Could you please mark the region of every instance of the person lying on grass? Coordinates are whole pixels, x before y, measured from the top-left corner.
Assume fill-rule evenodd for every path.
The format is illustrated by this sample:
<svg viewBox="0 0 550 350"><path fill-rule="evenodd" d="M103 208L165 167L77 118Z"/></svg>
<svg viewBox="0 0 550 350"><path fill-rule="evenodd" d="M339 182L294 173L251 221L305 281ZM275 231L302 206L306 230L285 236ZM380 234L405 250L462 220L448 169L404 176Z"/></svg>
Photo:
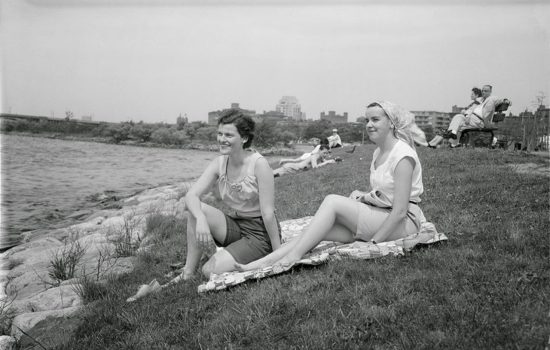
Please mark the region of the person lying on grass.
<svg viewBox="0 0 550 350"><path fill-rule="evenodd" d="M301 170L306 170L310 168L317 168L329 164L337 162L333 159L326 159L328 152L329 148L325 145L321 145L318 153L313 154L308 157L300 162L296 162L286 163L277 169L273 170L273 176L276 177L281 176L287 174L292 174L297 172Z"/></svg>
<svg viewBox="0 0 550 350"><path fill-rule="evenodd" d="M392 103L382 101L369 104L366 112L367 120L366 129L369 137L378 147L374 152L370 170L370 192L353 191L349 197L333 194L327 195L304 233L272 253L256 261L247 264L235 263L235 269L239 271L251 270L273 265L290 265L301 259L304 255L322 241L331 241L350 243L356 240L369 241L374 243L395 240L419 232L421 221L425 220L422 212L418 205L423 189L421 164L414 147L414 115Z"/></svg>
<svg viewBox="0 0 550 350"><path fill-rule="evenodd" d="M327 145L328 147L328 140L325 138L320 140L319 144L315 146L313 150L311 152L307 152L303 153L300 157L294 158L284 158L280 160L279 161L279 165L282 165L286 163L298 163L303 161L309 158L313 155L318 154L322 145Z"/></svg>
<svg viewBox="0 0 550 350"><path fill-rule="evenodd" d="M183 269L183 280L193 277L203 253L211 244L212 240L219 246L226 248L212 255L202 268L202 273L207 277L212 273L220 273L232 270L235 263L245 264L258 259L279 248L281 244L280 228L274 212L274 180L272 170L266 159L259 154L248 150L254 137L255 121L238 110L233 109L223 113L219 119L217 138L221 155L212 161L197 181L186 194L185 201L188 219L187 224L187 252L186 263ZM221 200L235 212L231 217L218 209L201 202L199 197L208 191L216 181Z"/></svg>

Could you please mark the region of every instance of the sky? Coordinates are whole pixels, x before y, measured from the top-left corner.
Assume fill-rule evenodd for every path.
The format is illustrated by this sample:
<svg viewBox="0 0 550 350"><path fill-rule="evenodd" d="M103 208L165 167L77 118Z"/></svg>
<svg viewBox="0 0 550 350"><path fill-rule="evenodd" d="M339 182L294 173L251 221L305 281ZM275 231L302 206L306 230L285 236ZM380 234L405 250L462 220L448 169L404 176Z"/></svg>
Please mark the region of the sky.
<svg viewBox="0 0 550 350"><path fill-rule="evenodd" d="M491 83L494 95L512 100L511 112L515 114L534 107L536 96L542 92L550 105L550 2L544 1L396 1L261 1L93 0L0 0L1 112L62 117L70 110L76 118L91 116L97 121L134 121L174 123L178 115L187 115L190 121L206 121L208 112L228 108L232 102L259 112L273 110L283 95L296 96L308 119L319 119L320 112L348 113L350 122L364 114L366 105L377 99L391 100L410 110L428 110L450 112L453 105L468 105L472 87Z"/></svg>

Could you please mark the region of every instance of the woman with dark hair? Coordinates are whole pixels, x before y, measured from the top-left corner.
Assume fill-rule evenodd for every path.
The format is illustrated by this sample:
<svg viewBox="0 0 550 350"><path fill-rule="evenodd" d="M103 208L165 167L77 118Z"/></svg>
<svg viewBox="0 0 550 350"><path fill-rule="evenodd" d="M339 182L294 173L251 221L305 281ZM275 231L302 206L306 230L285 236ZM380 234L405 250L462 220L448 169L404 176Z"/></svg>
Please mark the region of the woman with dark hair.
<svg viewBox="0 0 550 350"><path fill-rule="evenodd" d="M197 181L186 194L185 201L188 213L187 230L187 255L182 277L184 280L193 277L203 252L214 241L217 246L226 248L217 252L202 266L202 273L207 277L212 273L220 273L233 270L235 263L245 264L258 259L280 247L280 231L274 208L274 180L272 171L266 159L258 153L248 150L254 138L254 121L239 110L231 109L221 115L218 122L217 140L219 144L221 155L212 161ZM221 200L235 212L231 215L226 215L220 210L200 201L200 196L209 190L214 183L217 184Z"/></svg>
<svg viewBox="0 0 550 350"><path fill-rule="evenodd" d="M247 264L236 264L235 268L242 271L255 269L275 264L285 266L292 265L319 243L326 240L347 243L359 240L375 243L400 239L416 233L422 233L422 225L427 222L418 204L423 191L422 168L414 146L414 115L391 102L380 101L368 105L366 113L367 120L366 129L370 139L377 145L370 167L370 192L353 191L349 197L333 194L326 196L310 224L300 236L284 245L279 249L257 261Z"/></svg>

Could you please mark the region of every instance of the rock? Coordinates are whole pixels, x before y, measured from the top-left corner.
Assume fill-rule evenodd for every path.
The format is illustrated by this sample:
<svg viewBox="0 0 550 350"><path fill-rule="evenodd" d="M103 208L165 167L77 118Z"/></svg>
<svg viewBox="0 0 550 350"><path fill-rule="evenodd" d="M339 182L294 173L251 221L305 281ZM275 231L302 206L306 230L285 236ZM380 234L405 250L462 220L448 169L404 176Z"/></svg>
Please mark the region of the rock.
<svg viewBox="0 0 550 350"><path fill-rule="evenodd" d="M30 337L24 336L19 339L19 345L21 349L43 350L44 348L51 349L61 347L65 344L70 340L70 336L79 326L79 314L77 313L58 318L53 318L51 317L35 324L33 328L26 332ZM41 347L36 343L39 342L44 347Z"/></svg>
<svg viewBox="0 0 550 350"><path fill-rule="evenodd" d="M34 258L36 254L40 252L51 248L55 248L64 245L61 241L55 238L51 237L44 237L28 242L19 245L9 250L5 253L5 257L12 258L25 261L29 258ZM34 250L32 252L29 250Z"/></svg>
<svg viewBox="0 0 550 350"><path fill-rule="evenodd" d="M55 282L50 278L46 267L39 270L35 269L25 272L14 278L9 283L7 289L7 294L11 297L15 296L19 300L24 299L48 289L48 285L51 285ZM14 271L10 271L10 275Z"/></svg>
<svg viewBox="0 0 550 350"><path fill-rule="evenodd" d="M51 310L38 312L24 313L17 316L13 319L11 331L11 335L16 339L20 339L23 334L21 331L27 332L35 326L39 322L47 319L56 318L69 317L74 314L79 310L79 306L70 307L58 310Z"/></svg>
<svg viewBox="0 0 550 350"><path fill-rule="evenodd" d="M0 350L14 350L15 348L16 343L16 339L10 336L5 335L1 335L3 336L0 336Z"/></svg>
<svg viewBox="0 0 550 350"><path fill-rule="evenodd" d="M81 305L82 302L76 291L76 287L73 285L66 285L62 286L51 288L22 300L20 299L15 301L11 306L15 308L17 313L23 313L44 311L51 310L57 310Z"/></svg>

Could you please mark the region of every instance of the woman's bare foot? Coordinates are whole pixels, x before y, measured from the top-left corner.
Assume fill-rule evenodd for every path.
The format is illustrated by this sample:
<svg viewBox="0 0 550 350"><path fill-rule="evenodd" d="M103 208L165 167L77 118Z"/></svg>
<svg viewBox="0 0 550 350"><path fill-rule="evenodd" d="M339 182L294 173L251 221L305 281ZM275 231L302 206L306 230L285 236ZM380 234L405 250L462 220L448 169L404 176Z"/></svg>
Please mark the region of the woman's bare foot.
<svg viewBox="0 0 550 350"><path fill-rule="evenodd" d="M241 272L249 271L258 269L262 267L264 267L256 261L253 261L252 263L246 264L235 263L234 266L235 270Z"/></svg>

